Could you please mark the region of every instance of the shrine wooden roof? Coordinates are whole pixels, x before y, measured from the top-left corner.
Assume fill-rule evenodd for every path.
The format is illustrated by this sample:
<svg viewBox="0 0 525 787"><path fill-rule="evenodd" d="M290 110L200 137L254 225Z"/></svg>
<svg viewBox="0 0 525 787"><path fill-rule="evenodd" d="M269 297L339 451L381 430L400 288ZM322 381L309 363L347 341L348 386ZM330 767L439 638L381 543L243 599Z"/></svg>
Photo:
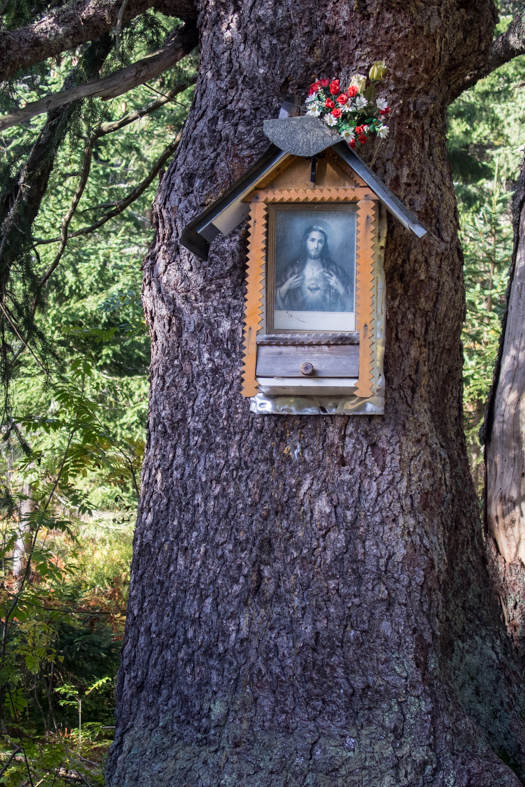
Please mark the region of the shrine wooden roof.
<svg viewBox="0 0 525 787"><path fill-rule="evenodd" d="M244 200L260 183L271 181L271 174L280 170L287 159L293 157L313 158L330 149L345 162L374 193L387 210L405 227L420 239L428 232L414 215L372 171L354 150L336 133L317 118L304 116L265 121L264 126L265 133L272 143L256 163L211 205L185 227L181 236L181 243L202 259L207 260L210 244L220 233L227 234L249 216L249 203Z"/></svg>

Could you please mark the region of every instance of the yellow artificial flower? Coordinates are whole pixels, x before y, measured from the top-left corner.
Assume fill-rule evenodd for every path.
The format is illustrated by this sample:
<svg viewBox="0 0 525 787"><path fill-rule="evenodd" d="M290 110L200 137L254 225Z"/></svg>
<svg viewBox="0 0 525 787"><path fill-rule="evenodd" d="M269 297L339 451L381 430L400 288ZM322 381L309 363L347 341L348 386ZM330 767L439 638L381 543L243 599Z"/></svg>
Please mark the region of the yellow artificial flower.
<svg viewBox="0 0 525 787"><path fill-rule="evenodd" d="M372 81L378 81L382 79L385 74L387 70L386 63L383 61L375 61L369 71L369 76Z"/></svg>

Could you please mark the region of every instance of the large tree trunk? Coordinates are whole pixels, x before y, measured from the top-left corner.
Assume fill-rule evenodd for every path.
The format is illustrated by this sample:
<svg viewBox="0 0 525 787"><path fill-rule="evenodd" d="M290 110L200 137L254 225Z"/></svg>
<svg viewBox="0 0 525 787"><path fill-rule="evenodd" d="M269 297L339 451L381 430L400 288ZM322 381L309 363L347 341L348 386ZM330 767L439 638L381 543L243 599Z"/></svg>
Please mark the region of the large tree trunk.
<svg viewBox="0 0 525 787"><path fill-rule="evenodd" d="M520 652L525 655L525 397L525 159L514 197L513 213L514 225L514 249L507 294L507 305L494 384L486 417L486 509L488 530L493 541L491 545L494 553L492 563L499 589L508 630Z"/></svg>
<svg viewBox="0 0 525 787"><path fill-rule="evenodd" d="M519 785L507 762L524 773L524 731L517 705L518 685L500 611L483 556L482 532L462 434L460 329L465 307L453 187L445 150L445 108L466 74L482 61L490 47L495 15L492 2L458 0L394 3L362 0L321 4L314 0L254 0L248 3L201 1L201 70L194 104L176 160L162 182L157 200L157 237L145 267L144 301L153 341L148 448L135 544L127 628L118 693L118 727L107 773L110 787L219 787L337 786L393 787ZM245 228L217 240L203 263L177 242L184 224L237 178L266 148L261 121L275 116L286 92L304 93L313 75L344 77L382 57L388 62L394 108L391 139L380 148L373 168L434 234L419 242L391 220L385 260L387 291L386 411L384 416L254 416L241 396L241 338L246 246Z"/></svg>

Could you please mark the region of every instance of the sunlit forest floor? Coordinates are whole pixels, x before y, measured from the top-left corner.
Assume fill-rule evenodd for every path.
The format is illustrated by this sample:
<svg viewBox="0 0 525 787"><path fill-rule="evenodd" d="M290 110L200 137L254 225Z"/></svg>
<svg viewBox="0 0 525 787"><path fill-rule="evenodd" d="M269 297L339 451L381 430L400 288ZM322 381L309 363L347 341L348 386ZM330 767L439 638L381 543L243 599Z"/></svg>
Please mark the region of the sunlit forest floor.
<svg viewBox="0 0 525 787"><path fill-rule="evenodd" d="M88 137L164 96L172 98L115 130L98 136L89 159L89 179L71 221L72 236L46 289L44 306L38 314L40 353L34 355L21 342L5 409L6 435L1 447L1 575L0 606L3 634L0 650L0 702L6 720L0 732L0 785L58 787L68 784L103 785L103 763L113 735L115 684L124 625L135 513L139 490L147 411L149 344L141 306L141 263L153 236L151 209L156 188L156 177L128 207L105 219L150 174L153 164L182 127L191 102L195 63L191 58L148 85L135 89L122 100L92 102L61 145L51 185L36 222L36 238L13 299L24 300L24 277L33 265L44 271L54 264L62 220L74 201L80 174L85 171ZM511 197L524 154L524 58L518 58L456 101L449 115L449 155L456 185L465 257L467 312L463 338L465 357L465 419L474 478L482 491L482 450L479 434L496 355L512 244ZM36 138L45 119L41 117L0 137L5 160L0 174L9 179ZM2 111L21 101L34 100L47 90L58 90L74 59L72 55L38 76L22 80ZM164 32L162 15L153 12L144 35L121 41L122 57L129 62L158 45Z"/></svg>

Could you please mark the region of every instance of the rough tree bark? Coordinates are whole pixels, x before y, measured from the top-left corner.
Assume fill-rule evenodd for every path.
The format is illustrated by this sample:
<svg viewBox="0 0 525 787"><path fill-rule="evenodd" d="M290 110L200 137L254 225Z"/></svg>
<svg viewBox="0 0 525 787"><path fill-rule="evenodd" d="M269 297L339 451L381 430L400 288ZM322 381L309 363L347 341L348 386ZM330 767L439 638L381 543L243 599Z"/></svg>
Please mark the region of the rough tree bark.
<svg viewBox="0 0 525 787"><path fill-rule="evenodd" d="M147 454L135 543L126 636L119 682L117 732L108 767L109 787L219 787L365 786L370 787L511 787L525 771L524 725L519 713L519 678L483 553L482 531L462 433L460 328L464 312L462 266L452 181L445 150L445 108L467 78L489 55L496 14L491 0L415 0L403 3L357 0L355 4L309 0L201 0L201 60L195 102L175 161L161 184L156 204L157 238L145 265L144 302L152 338L151 393ZM388 62L393 110L390 139L379 148L374 169L434 234L419 242L391 221L385 259L387 290L386 412L383 417L253 416L240 394L241 334L246 243L245 228L216 240L206 264L178 245L183 225L238 177L266 148L261 121L276 116L282 97L291 91L303 96L313 75L344 77L382 57Z"/></svg>

